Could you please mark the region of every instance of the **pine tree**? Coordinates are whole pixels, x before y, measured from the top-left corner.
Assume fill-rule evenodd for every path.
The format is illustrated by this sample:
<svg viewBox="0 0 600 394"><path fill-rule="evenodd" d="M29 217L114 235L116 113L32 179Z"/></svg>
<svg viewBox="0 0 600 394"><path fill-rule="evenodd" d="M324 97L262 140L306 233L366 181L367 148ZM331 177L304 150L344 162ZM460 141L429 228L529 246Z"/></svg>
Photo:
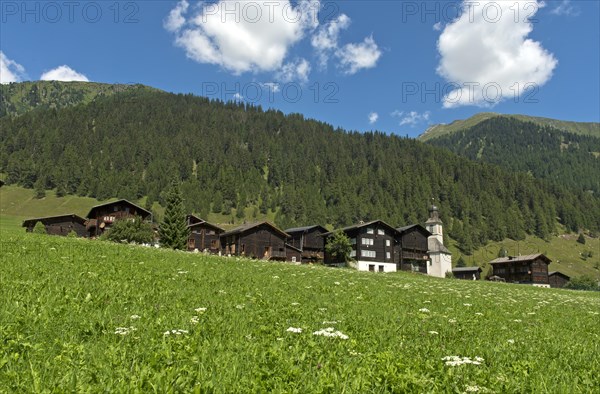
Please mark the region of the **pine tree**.
<svg viewBox="0 0 600 394"><path fill-rule="evenodd" d="M45 186L45 182L43 178L39 177L36 181L34 185L35 197L37 199L41 199L45 197L46 195Z"/></svg>
<svg viewBox="0 0 600 394"><path fill-rule="evenodd" d="M577 242L581 244L585 245L586 241L585 237L583 233L580 233L578 239L577 237Z"/></svg>
<svg viewBox="0 0 600 394"><path fill-rule="evenodd" d="M458 260L456 266L457 267L466 267L466 263L462 255L461 255Z"/></svg>
<svg viewBox="0 0 600 394"><path fill-rule="evenodd" d="M163 247L181 250L187 249L187 241L189 236L183 202L178 182L174 180L165 197L166 207L163 220L159 228L160 242Z"/></svg>

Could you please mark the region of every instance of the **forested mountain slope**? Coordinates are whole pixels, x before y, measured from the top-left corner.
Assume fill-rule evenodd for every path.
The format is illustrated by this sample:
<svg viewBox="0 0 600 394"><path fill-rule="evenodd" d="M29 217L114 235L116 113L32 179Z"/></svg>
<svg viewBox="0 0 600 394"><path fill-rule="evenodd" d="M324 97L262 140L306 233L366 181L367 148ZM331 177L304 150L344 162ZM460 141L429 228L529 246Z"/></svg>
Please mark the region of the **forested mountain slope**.
<svg viewBox="0 0 600 394"><path fill-rule="evenodd" d="M589 193L574 191L535 180L529 175L503 170L496 166L472 161L445 150L416 141L377 133L355 133L336 130L326 124L275 111L267 111L234 103L221 103L193 96L138 90L95 100L88 103L56 110L33 111L17 117L7 116L0 118L0 171L8 174L8 182L28 187L56 188L59 194L67 193L104 199L111 197L134 199L147 195L149 203L161 200L161 193L173 177L181 178L187 208L203 215L211 210L232 215L243 212L242 207L254 206L262 212L277 212L276 221L281 227L317 223L338 226L376 218L398 225L425 221L432 196L440 206L446 229L465 251L492 239L521 238L529 233L544 237L556 229L557 217L569 230L588 229L596 231L600 225L594 212L600 212L600 201Z"/></svg>
<svg viewBox="0 0 600 394"><path fill-rule="evenodd" d="M510 117L493 117L467 129L429 140L430 144L448 149L470 159L496 164L512 171L528 172L536 178L543 179L566 188L593 192L596 196L600 194L600 138L584 135L579 135L559 130L549 126L544 126L531 122L526 122Z"/></svg>
<svg viewBox="0 0 600 394"><path fill-rule="evenodd" d="M559 130L581 135L587 135L600 138L600 123L594 122L580 122L566 121L554 119L515 114L501 114L500 113L479 113L467 119L461 120L457 120L449 124L438 124L431 127L417 138L421 141L425 141L444 136L473 127L480 123L493 118L515 119L525 122L531 122L541 126L549 126Z"/></svg>
<svg viewBox="0 0 600 394"><path fill-rule="evenodd" d="M133 85L125 84L109 84L85 82L35 81L31 82L0 84L0 116L11 115L19 115L35 109L55 109L90 102L96 99L121 93L141 91L157 91L157 89L137 84Z"/></svg>

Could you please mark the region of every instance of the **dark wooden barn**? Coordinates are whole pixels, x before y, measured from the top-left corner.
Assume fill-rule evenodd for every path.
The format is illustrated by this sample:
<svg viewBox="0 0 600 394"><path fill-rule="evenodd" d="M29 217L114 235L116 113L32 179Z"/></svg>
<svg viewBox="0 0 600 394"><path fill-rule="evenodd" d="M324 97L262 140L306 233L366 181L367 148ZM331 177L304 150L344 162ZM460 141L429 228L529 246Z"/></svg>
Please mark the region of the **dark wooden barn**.
<svg viewBox="0 0 600 394"><path fill-rule="evenodd" d="M94 206L87 215L88 220L87 229L90 237L94 237L99 236L117 220L127 218L132 218L139 217L143 220L151 220L152 214L151 212L141 207L126 200L120 200Z"/></svg>
<svg viewBox="0 0 600 394"><path fill-rule="evenodd" d="M507 282L528 284L549 287L548 266L551 262L549 258L542 254L533 254L524 256L513 256L498 258L490 262L493 270L493 275L505 279Z"/></svg>
<svg viewBox="0 0 600 394"><path fill-rule="evenodd" d="M301 251L301 261L305 263L324 261L325 243L324 234L328 232L325 228L319 225L314 225L305 227L291 228L284 231L291 236L287 243Z"/></svg>
<svg viewBox="0 0 600 394"><path fill-rule="evenodd" d="M22 226L25 227L27 232L32 232L37 222L41 222L46 228L47 234L54 235L67 236L72 230L76 233L78 237L87 237L86 222L87 220L75 214L67 214L65 215L60 215L48 217L28 219L23 222Z"/></svg>
<svg viewBox="0 0 600 394"><path fill-rule="evenodd" d="M299 249L294 246L288 243L285 244L286 257L286 261L289 261L295 263L301 264L302 260L302 250Z"/></svg>
<svg viewBox="0 0 600 394"><path fill-rule="evenodd" d="M201 251L205 251L214 254L218 254L221 250L220 236L225 230L201 219L200 221L196 221L188 226L190 233L188 240L188 250L192 251L196 250Z"/></svg>
<svg viewBox="0 0 600 394"><path fill-rule="evenodd" d="M355 268L361 271L392 272L397 271L397 265L394 254L399 233L395 228L380 220L377 220L366 223L362 223L340 229L350 239L352 246L351 258L353 259ZM336 265L340 263L326 253L325 254L325 264ZM324 233L325 243L334 233L334 232Z"/></svg>
<svg viewBox="0 0 600 394"><path fill-rule="evenodd" d="M428 239L432 234L421 225L413 225L402 227L396 229L398 233L397 239L397 246L395 252L395 261L398 266L398 270L410 271L414 271L427 274L427 264L429 260L428 249Z"/></svg>
<svg viewBox="0 0 600 394"><path fill-rule="evenodd" d="M453 274L456 279L471 280L481 280L481 275L482 269L479 267L455 267L451 270Z"/></svg>
<svg viewBox="0 0 600 394"><path fill-rule="evenodd" d="M284 261L287 259L286 250L286 243L289 235L274 225L269 222L263 222L247 224L221 234L221 245L223 253L227 255L244 256L251 258L267 260L277 260Z"/></svg>
<svg viewBox="0 0 600 394"><path fill-rule="evenodd" d="M570 277L565 274L558 271L553 271L548 273L550 287L555 288L561 288L565 286L570 280Z"/></svg>

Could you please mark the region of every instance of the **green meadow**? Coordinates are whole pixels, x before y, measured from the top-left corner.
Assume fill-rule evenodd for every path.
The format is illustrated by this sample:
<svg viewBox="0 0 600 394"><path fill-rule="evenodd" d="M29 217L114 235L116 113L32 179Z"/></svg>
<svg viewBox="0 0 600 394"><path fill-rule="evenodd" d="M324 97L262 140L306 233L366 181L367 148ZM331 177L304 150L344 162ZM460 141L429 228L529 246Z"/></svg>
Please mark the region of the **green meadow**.
<svg viewBox="0 0 600 394"><path fill-rule="evenodd" d="M4 219L0 236L0 392L206 392L365 393L369 392L432 393L600 393L600 294L497 283L437 279L409 273L377 274L313 266L304 266L216 257L95 241L28 234Z"/></svg>

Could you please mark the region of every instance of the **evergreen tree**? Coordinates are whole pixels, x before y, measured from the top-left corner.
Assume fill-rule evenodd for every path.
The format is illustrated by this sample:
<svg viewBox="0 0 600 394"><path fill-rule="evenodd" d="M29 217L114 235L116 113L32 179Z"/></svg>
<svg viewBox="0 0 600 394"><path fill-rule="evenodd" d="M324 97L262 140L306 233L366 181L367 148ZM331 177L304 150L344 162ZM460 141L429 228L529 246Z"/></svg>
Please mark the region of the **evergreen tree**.
<svg viewBox="0 0 600 394"><path fill-rule="evenodd" d="M187 241L189 237L189 230L187 226L183 202L178 182L174 180L169 188L165 197L166 205L164 216L159 228L160 242L163 247L174 249L183 250L187 249Z"/></svg>
<svg viewBox="0 0 600 394"><path fill-rule="evenodd" d="M38 221L35 225L33 229L33 233L40 234L47 234L46 228L44 224L42 222Z"/></svg>
<svg viewBox="0 0 600 394"><path fill-rule="evenodd" d="M45 186L45 182L43 178L39 176L34 185L35 198L37 199L41 199L45 197L46 195Z"/></svg>
<svg viewBox="0 0 600 394"><path fill-rule="evenodd" d="M151 225L137 216L135 219L128 218L117 220L109 230L102 235L102 238L115 242L138 243L138 244L151 243L154 237L154 233Z"/></svg>
<svg viewBox="0 0 600 394"><path fill-rule="evenodd" d="M577 242L584 245L586 244L586 240L584 235L582 234L584 233L580 233L578 239L577 237Z"/></svg>
<svg viewBox="0 0 600 394"><path fill-rule="evenodd" d="M456 264L456 267L466 267L466 263L462 255L461 255L458 260Z"/></svg>

